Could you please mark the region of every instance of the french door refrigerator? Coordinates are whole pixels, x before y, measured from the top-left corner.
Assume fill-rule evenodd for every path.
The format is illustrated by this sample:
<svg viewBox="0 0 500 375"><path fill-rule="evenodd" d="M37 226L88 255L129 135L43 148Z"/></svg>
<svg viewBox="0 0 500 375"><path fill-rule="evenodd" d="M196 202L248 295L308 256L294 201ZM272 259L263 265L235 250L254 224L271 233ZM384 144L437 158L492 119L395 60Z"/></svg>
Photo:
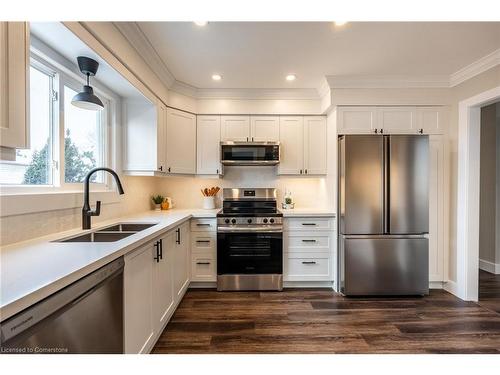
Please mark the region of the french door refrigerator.
<svg viewBox="0 0 500 375"><path fill-rule="evenodd" d="M340 291L347 296L364 295L428 295L429 278L428 263L429 200L428 193L429 169L429 138L424 135L345 135L339 137L339 267Z"/></svg>

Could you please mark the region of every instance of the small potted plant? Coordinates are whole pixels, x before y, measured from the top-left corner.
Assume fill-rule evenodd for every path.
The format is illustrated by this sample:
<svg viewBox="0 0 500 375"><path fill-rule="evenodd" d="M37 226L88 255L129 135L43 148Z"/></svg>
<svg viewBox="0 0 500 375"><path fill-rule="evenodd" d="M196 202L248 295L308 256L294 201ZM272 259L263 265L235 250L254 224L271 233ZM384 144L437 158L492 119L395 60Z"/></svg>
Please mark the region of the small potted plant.
<svg viewBox="0 0 500 375"><path fill-rule="evenodd" d="M152 200L155 205L155 211L160 211L161 209L161 204L163 203L164 199L165 198L161 195L154 195L156 196L152 196Z"/></svg>

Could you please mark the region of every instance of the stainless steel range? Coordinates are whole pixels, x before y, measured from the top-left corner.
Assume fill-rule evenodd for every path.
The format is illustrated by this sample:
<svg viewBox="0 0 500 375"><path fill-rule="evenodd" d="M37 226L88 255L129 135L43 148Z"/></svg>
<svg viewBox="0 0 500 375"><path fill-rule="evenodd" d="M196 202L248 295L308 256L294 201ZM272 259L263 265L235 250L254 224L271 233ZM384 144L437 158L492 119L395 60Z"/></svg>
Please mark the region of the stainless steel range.
<svg viewBox="0 0 500 375"><path fill-rule="evenodd" d="M223 189L223 209L217 214L217 290L222 291L249 290L282 290L283 256L283 224L282 213L278 211L276 189L268 188L250 188L246 189Z"/></svg>

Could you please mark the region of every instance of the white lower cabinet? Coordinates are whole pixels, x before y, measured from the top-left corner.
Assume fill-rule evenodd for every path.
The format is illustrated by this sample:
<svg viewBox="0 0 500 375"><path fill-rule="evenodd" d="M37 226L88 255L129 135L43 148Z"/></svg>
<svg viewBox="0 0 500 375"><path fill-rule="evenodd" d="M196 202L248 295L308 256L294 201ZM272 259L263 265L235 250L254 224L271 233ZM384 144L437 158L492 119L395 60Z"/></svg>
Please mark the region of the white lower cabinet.
<svg viewBox="0 0 500 375"><path fill-rule="evenodd" d="M124 345L125 353L143 353L147 352L149 347L153 345L154 334L153 317L153 260L151 254L151 244L147 244L125 257L124 280Z"/></svg>
<svg viewBox="0 0 500 375"><path fill-rule="evenodd" d="M173 258L174 298L177 303L180 300L189 286L190 266L190 246L189 223L187 222L176 229L174 235L175 235L174 242Z"/></svg>
<svg viewBox="0 0 500 375"><path fill-rule="evenodd" d="M124 347L125 353L148 353L152 348L181 300L189 285L190 269L189 222L185 223L135 250L125 256L124 281Z"/></svg>
<svg viewBox="0 0 500 375"><path fill-rule="evenodd" d="M335 229L335 219L331 217L302 217L298 218L284 218L284 282L291 282L326 282L331 283L334 288L336 284L336 269L337 265L336 252Z"/></svg>
<svg viewBox="0 0 500 375"><path fill-rule="evenodd" d="M193 282L215 282L217 277L217 261L216 257L217 247L216 219L209 218L211 219L192 219L191 224L191 276L190 280Z"/></svg>

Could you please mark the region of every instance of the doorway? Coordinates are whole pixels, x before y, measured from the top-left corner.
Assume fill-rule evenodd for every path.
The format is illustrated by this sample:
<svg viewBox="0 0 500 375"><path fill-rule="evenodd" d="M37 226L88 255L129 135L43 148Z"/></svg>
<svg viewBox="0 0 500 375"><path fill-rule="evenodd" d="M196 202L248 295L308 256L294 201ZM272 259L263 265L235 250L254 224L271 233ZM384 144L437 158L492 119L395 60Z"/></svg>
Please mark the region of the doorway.
<svg viewBox="0 0 500 375"><path fill-rule="evenodd" d="M478 296L479 304L500 313L500 101L481 107L480 111L480 191L479 208L480 212L479 223L479 287Z"/></svg>
<svg viewBox="0 0 500 375"><path fill-rule="evenodd" d="M481 108L500 101L500 86L499 86L467 99L459 102L458 143L458 183L457 206L457 227L456 242L457 246L456 261L456 282L449 282L446 288L461 299L471 301L478 301L479 291L479 249L480 227L479 223L480 213L480 144Z"/></svg>

